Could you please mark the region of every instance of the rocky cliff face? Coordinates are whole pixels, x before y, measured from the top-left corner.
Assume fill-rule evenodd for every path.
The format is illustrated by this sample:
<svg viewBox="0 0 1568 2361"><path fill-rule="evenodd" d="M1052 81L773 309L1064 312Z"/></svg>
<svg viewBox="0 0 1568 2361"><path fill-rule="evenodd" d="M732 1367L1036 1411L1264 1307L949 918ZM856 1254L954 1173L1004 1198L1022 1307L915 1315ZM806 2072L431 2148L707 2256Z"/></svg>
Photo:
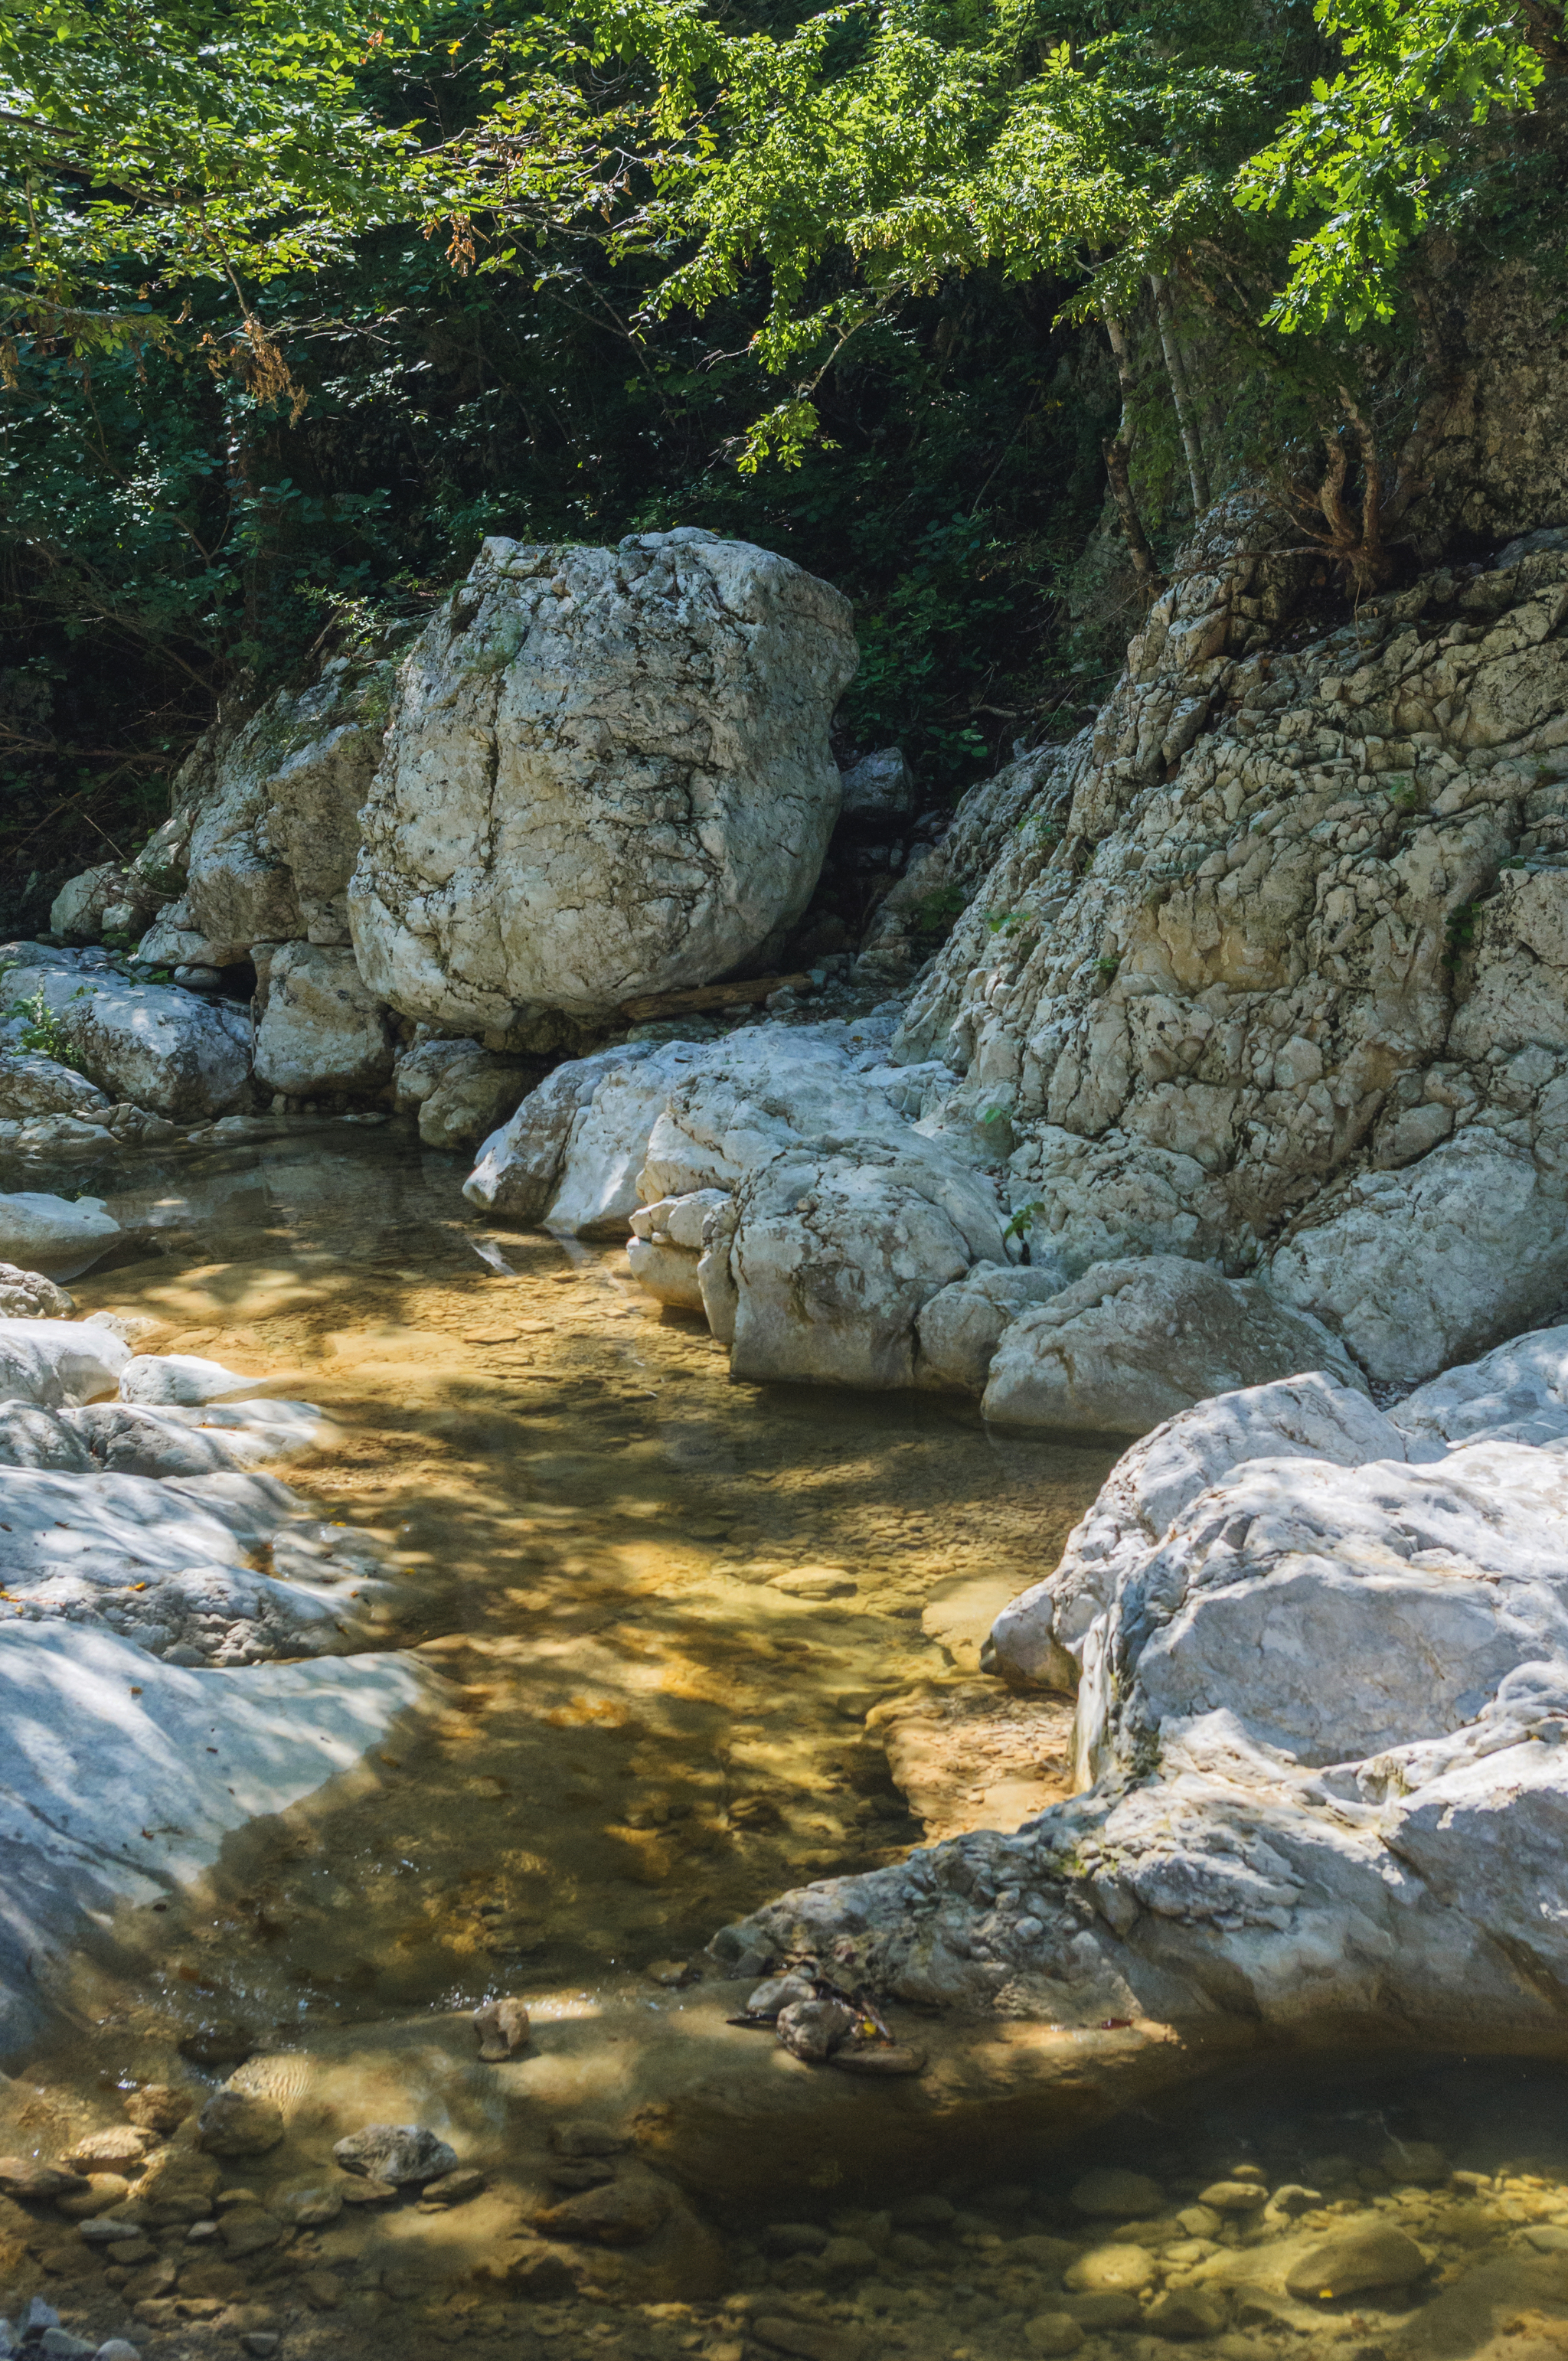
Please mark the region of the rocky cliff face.
<svg viewBox="0 0 1568 2361"><path fill-rule="evenodd" d="M1568 533L1537 533L1483 566L1441 568L1321 634L1293 620L1308 560L1255 553L1265 522L1242 507L1226 514L1132 644L1125 674L1091 732L1014 774L1005 836L944 951L917 983L894 1054L914 1062L940 1055L962 1076L948 1114L1005 1117L1009 1191L1028 1214L1031 1257L1069 1279L1106 1255L1178 1253L1265 1275L1276 1293L1337 1329L1371 1376L1408 1383L1487 1345L1556 1299L1568 1280Z"/></svg>

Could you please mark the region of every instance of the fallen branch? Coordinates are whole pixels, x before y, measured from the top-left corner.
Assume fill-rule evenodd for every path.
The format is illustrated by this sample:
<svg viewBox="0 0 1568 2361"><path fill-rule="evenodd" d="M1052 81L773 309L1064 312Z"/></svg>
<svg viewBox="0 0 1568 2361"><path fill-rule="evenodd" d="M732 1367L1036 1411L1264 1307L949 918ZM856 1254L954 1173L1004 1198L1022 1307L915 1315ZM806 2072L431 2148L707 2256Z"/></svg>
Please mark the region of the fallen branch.
<svg viewBox="0 0 1568 2361"><path fill-rule="evenodd" d="M637 997L621 1004L620 1013L630 1021L640 1023L725 1006L757 1003L783 989L802 987L811 982L808 974L803 972Z"/></svg>

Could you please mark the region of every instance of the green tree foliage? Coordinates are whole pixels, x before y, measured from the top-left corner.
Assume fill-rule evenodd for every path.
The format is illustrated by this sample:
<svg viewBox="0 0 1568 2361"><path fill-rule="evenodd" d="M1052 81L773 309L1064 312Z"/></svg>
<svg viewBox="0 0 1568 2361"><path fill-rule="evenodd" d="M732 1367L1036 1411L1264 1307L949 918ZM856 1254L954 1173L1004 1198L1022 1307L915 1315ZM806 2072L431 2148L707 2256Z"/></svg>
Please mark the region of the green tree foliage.
<svg viewBox="0 0 1568 2361"><path fill-rule="evenodd" d="M899 736L944 796L1025 738L1076 726L1132 609L1124 544L1104 525L1108 445L1159 563L1210 488L1324 436L1350 489L1412 330L1429 230L1476 258L1560 243L1554 0L869 0L810 15L794 0L0 0L0 866L65 865L129 849L163 807L171 766L221 696L265 687L328 633L415 623L488 533L595 539L694 521L784 549L854 596L865 662L842 719L846 753Z"/></svg>

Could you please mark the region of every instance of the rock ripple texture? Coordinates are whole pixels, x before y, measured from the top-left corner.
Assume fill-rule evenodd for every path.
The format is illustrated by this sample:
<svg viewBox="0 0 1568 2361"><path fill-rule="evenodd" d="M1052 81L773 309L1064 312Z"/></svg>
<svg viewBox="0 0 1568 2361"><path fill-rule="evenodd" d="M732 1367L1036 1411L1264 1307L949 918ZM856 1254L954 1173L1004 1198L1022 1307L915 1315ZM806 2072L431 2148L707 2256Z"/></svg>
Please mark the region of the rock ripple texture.
<svg viewBox="0 0 1568 2361"><path fill-rule="evenodd" d="M1568 1826L1568 1488L1562 1437L1568 1327L1538 1332L1419 1391L1387 1414L1322 1373L1238 1392L1186 1411L1125 1455L1047 1581L1007 1610L993 1641L1003 1668L1077 1686L1078 1795L1014 1834L975 1833L914 1855L906 1864L792 1894L718 1938L719 1953L751 1963L807 1951L905 1999L987 2004L1069 2024L1152 2018L1281 2026L1411 2024L1460 2041L1480 2021L1494 2043L1562 2032L1568 1970L1560 1868ZM1323 2265L1318 2281L1347 2290L1372 2281Z"/></svg>
<svg viewBox="0 0 1568 2361"><path fill-rule="evenodd" d="M783 558L749 544L687 529L634 538L618 548L535 547L494 538L403 664L388 744L362 816L364 843L348 896L356 954L369 991L402 1012L521 1048L550 1046L549 1018L598 1019L630 995L704 983L761 954L800 916L817 879L841 796L827 725L858 661L848 604L839 593Z"/></svg>

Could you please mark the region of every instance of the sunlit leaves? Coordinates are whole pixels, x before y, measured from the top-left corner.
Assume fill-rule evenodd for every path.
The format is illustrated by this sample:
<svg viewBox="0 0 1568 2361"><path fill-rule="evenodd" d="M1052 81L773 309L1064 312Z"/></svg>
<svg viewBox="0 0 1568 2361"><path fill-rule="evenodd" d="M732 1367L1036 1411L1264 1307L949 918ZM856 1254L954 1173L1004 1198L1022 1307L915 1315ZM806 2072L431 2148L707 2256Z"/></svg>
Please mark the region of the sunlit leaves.
<svg viewBox="0 0 1568 2361"><path fill-rule="evenodd" d="M1315 16L1342 47L1348 65L1332 82L1315 81L1309 102L1292 112L1277 137L1248 160L1235 181L1237 201L1245 207L1320 218L1290 251L1288 278L1269 316L1288 332L1321 330L1337 319L1351 330L1394 315L1399 256L1430 223L1450 163L1453 133L1462 123L1483 124L1495 107L1516 113L1530 108L1546 70L1515 11L1492 0L1320 0Z"/></svg>

